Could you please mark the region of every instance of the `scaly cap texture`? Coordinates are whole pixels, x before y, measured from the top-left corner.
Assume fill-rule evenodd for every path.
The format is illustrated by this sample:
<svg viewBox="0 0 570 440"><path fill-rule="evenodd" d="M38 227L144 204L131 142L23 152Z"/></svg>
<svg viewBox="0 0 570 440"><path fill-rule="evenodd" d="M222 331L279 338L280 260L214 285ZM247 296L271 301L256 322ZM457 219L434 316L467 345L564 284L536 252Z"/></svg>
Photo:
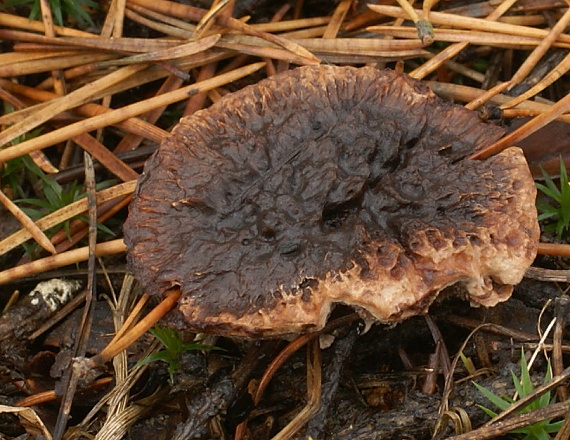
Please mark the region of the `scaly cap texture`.
<svg viewBox="0 0 570 440"><path fill-rule="evenodd" d="M514 147L481 162L466 157L503 136L503 129L480 121L475 113L440 99L419 82L392 71L353 67L311 66L288 71L224 97L209 108L182 119L145 166L125 228L129 267L149 294L159 294L179 286L182 292L179 307L169 318L172 325L190 330L251 337L268 337L314 331L323 327L334 303L347 304L385 324L425 312L441 290L457 283L472 303L490 306L507 299L536 255L539 232L535 207L535 186L521 150Z"/></svg>

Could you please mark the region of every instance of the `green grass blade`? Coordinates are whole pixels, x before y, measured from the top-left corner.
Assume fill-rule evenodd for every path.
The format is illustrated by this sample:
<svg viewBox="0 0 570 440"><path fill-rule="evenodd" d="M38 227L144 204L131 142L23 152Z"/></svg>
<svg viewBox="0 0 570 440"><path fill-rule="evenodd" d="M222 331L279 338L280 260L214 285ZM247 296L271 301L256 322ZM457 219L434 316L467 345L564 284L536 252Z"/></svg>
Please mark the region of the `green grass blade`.
<svg viewBox="0 0 570 440"><path fill-rule="evenodd" d="M474 385L483 396L485 397L499 409L504 410L508 408L511 404L511 403L498 396L486 388L480 385L475 382L473 382Z"/></svg>
<svg viewBox="0 0 570 440"><path fill-rule="evenodd" d="M555 200L559 200L561 197L560 191L555 187L551 188L542 184L538 183L534 184L536 185L537 189L544 193L546 195ZM552 180L549 181L552 182Z"/></svg>

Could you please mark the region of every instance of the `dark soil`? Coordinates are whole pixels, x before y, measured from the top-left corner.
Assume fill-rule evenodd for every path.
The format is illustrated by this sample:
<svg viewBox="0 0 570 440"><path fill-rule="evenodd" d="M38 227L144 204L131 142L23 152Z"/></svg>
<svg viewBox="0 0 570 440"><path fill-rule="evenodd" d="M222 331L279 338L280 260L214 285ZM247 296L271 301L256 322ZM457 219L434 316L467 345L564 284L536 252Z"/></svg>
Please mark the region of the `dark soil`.
<svg viewBox="0 0 570 440"><path fill-rule="evenodd" d="M440 367L435 375L428 367L430 355L436 351L436 344L424 317L415 317L391 328L376 325L364 332L364 324L341 327L330 334L335 339L331 347L322 350L323 388L323 405L331 405L317 424L313 422L309 428L325 439L395 439L403 438L430 439L438 420L445 377ZM260 440L273 438L305 405L307 400L307 369L305 348L294 354L275 375L259 404L254 407L249 391L284 344L280 341L252 342L236 339L218 339L217 345L225 348L224 352L188 352L170 384L164 363L155 363L133 387L130 394L137 400L162 392L149 414L136 422L127 438L196 438L205 439L230 438L237 425L243 421L247 422L245 438ZM499 394L512 394L511 370L518 371L521 349L530 355L537 340L536 327L541 306L561 295L560 289L552 283L525 280L516 290L512 299L491 309L472 309L464 302L450 297L433 306L430 314L441 331L448 352L455 355L472 328L482 322L497 324L494 332L479 330L462 351L478 370L474 380ZM3 385L0 393L5 404L13 404L30 393L57 388L58 376L57 367L68 345L61 337L61 329L74 326L72 316L59 327L34 344L19 344L18 357L14 345L9 353L2 352ZM454 377L457 382L450 395L448 407L459 407L466 411L475 428L488 418L475 404L493 407L474 387L470 380L460 381L468 375L463 362L458 362ZM74 406L71 424L78 422L110 386L85 392ZM2 415L2 432L10 438L23 431L16 419L10 415ZM94 328L94 335L110 332L110 322L104 318L110 312L104 306ZM56 419L57 404L43 404L38 407L46 424ZM355 332L354 342L343 349L349 356L339 360L338 347L351 331ZM540 355L533 369L538 385L547 365ZM139 360L146 341L131 349L130 364ZM542 330L550 321L554 312L552 303L542 314ZM99 336L94 351L100 350L101 340ZM453 434L451 424L442 431ZM295 438L304 438L304 427ZM519 340L526 334L533 341ZM338 390L329 398L331 387ZM349 310L337 310L341 315ZM516 334L501 334L509 330ZM9 347L6 340L1 347Z"/></svg>

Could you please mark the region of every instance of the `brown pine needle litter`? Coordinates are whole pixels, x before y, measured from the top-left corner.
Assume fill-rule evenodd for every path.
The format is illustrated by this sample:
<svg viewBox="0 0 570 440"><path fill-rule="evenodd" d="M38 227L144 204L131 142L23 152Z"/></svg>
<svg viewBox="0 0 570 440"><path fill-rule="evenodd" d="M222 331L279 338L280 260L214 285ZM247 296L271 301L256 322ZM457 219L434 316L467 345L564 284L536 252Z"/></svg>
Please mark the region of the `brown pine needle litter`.
<svg viewBox="0 0 570 440"><path fill-rule="evenodd" d="M570 124L570 2L549 0L537 7L534 1L515 0L471 2L388 0L369 3L346 0L322 2L313 11L307 2L258 2L261 7L243 11L239 2L230 0L214 1L208 9L168 0L115 0L100 2L100 10L85 10L93 15L94 24L82 26L80 20L71 19L59 26L50 1L40 1L43 22L17 15L14 8L0 9L0 160L0 203L7 209L3 216L16 218L16 227L0 236L0 284L17 286L19 282L52 277L56 271L85 271L91 254L85 240L95 220L88 220L88 201L84 194L83 151L93 156L97 181L104 185L91 195L97 206L98 242L91 250L104 269L111 267L124 274L124 248L121 226L145 160L165 138L181 116L195 113L223 96L266 77L298 66L322 63L399 69L422 81L438 95L462 104L499 124L509 126L516 118L526 118L524 123L470 158L480 160L521 142L553 122ZM140 318L150 296L142 295L138 304L132 279L117 303L116 336L105 349L85 364L97 369L114 358L122 372L109 400L120 402L105 424L112 427L123 416L129 425L148 412L147 406L129 401L129 387L141 373L127 368L125 351L176 303L181 293L176 289L146 317ZM30 208L38 207L17 199L46 200L49 188L57 188L60 204L51 199L38 218ZM570 257L568 243L541 243L539 254ZM21 401L25 406L57 398L56 393L46 390ZM294 428L288 427L275 438L288 438L315 410L307 405ZM309 380L320 381L320 359L311 345L310 359L315 370ZM98 407L80 425L89 435ZM64 196L74 184L82 189L74 198ZM554 153L555 145L544 145L543 158ZM164 397L159 394L147 398L153 403ZM309 392L309 400L318 403L319 397ZM570 151L561 156L570 166ZM41 172L45 180L29 177ZM13 167L18 167L19 179L14 178ZM69 431L69 438L80 438Z"/></svg>

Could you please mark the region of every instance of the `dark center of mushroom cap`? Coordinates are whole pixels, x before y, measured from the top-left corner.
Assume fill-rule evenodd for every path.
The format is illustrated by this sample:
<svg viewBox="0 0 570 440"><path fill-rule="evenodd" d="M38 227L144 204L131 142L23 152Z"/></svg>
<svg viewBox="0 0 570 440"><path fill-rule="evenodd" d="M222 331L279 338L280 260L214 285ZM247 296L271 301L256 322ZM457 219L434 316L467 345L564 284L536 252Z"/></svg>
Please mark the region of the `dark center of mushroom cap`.
<svg viewBox="0 0 570 440"><path fill-rule="evenodd" d="M533 182L521 151L513 148L482 162L465 158L502 136L502 129L479 121L475 113L439 99L419 82L393 72L366 68L318 66L299 68L268 79L226 97L208 109L182 120L147 163L125 226L129 266L148 293L162 293L177 285L183 290L180 305L172 320L193 330L262 337L317 330L324 325L332 304L340 302L363 309L382 322L394 322L425 311L440 290L457 282L464 286L472 302L490 305L507 298L535 256L538 237Z"/></svg>

